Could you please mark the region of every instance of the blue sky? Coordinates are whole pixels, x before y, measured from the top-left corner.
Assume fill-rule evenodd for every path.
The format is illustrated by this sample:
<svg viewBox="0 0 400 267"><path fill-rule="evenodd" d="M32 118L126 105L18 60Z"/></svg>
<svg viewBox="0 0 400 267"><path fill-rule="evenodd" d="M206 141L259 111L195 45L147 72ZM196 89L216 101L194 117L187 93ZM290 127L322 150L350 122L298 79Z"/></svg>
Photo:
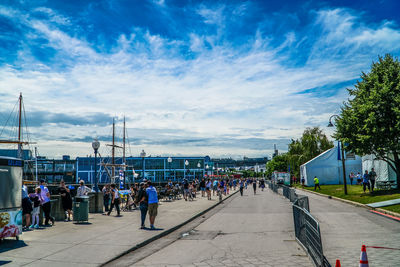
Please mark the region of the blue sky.
<svg viewBox="0 0 400 267"><path fill-rule="evenodd" d="M103 144L109 141L112 117L116 118L120 128L123 115L126 115L131 154L136 155L143 149L153 155L261 156L270 154L274 143L282 150L286 149L289 138L298 138L306 127L321 126L329 133L325 126L330 115L337 113L348 96L346 90L356 82L362 71L368 71L372 62L380 55L388 53L398 56L400 50L399 1L167 1L99 1L19 1L0 1L0 125L4 125L20 91L24 95L31 140L36 141L41 154L57 157L67 153L73 156L91 154L90 140L97 136ZM6 128L0 137L4 139L11 129Z"/></svg>

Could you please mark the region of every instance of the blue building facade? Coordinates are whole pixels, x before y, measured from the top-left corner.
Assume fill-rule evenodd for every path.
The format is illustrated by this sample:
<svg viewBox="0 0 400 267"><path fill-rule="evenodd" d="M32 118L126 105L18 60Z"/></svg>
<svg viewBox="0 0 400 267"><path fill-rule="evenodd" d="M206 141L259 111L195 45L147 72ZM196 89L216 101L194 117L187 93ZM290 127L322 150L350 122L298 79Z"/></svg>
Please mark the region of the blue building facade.
<svg viewBox="0 0 400 267"><path fill-rule="evenodd" d="M167 161L169 157L127 157L126 160L125 167L121 166L115 166L115 171L113 176L112 173L111 158L98 158L96 163L94 157L78 157L76 160L76 182L83 180L87 183L94 183L95 175L95 163L97 166L97 175L99 183L108 183L112 181L111 177L122 180L127 184L141 181L144 179L150 180L156 183L164 183L169 180L176 181L180 181L185 178L190 180L201 179L205 174L205 157L171 157L171 162ZM122 158L115 159L114 165L123 165Z"/></svg>

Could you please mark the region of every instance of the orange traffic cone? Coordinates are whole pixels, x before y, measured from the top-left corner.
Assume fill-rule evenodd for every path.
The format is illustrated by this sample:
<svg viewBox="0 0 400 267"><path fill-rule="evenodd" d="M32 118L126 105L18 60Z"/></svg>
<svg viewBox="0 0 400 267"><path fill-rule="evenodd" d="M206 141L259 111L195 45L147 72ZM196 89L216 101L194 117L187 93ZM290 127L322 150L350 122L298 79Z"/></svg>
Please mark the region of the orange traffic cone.
<svg viewBox="0 0 400 267"><path fill-rule="evenodd" d="M366 246L364 245L362 245L360 258L360 262L359 267L369 267L369 266L366 250Z"/></svg>
<svg viewBox="0 0 400 267"><path fill-rule="evenodd" d="M341 267L341 264L339 259L337 259L336 262L335 267Z"/></svg>

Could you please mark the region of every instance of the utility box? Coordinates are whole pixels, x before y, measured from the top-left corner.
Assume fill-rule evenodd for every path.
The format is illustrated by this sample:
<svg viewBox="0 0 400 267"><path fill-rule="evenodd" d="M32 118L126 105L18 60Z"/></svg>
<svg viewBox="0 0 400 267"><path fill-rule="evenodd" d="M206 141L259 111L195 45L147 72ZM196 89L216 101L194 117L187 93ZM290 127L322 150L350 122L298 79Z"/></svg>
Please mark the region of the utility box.
<svg viewBox="0 0 400 267"><path fill-rule="evenodd" d="M81 196L79 197L75 197L75 201L73 207L73 221L79 223L84 222L88 222L89 208L89 197L87 196Z"/></svg>

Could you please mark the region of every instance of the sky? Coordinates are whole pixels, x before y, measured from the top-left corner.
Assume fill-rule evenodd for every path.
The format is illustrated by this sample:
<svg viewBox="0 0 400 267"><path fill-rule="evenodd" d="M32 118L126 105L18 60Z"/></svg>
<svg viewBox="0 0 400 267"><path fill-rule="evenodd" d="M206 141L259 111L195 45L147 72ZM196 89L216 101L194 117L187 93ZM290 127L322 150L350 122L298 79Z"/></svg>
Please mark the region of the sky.
<svg viewBox="0 0 400 267"><path fill-rule="evenodd" d="M127 155L138 156L142 148L149 155L232 157L259 157L271 155L274 143L281 152L286 150L290 139L300 137L306 127L320 126L328 135L333 130L326 128L330 115L340 113L340 107L348 97L347 88L352 88L363 72L368 72L373 61L388 53L399 57L400 45L400 1L394 0L367 1L363 0L345 1L252 1L102 0L85 1L1 0L0 5L0 139L15 138L15 107L20 91L23 95L26 123L25 133L38 149L40 155L57 158L67 154L73 157L93 154L90 142L97 137L101 143L100 154L109 155L113 117L116 122L117 141L122 139L122 121L126 118L128 145Z"/></svg>

